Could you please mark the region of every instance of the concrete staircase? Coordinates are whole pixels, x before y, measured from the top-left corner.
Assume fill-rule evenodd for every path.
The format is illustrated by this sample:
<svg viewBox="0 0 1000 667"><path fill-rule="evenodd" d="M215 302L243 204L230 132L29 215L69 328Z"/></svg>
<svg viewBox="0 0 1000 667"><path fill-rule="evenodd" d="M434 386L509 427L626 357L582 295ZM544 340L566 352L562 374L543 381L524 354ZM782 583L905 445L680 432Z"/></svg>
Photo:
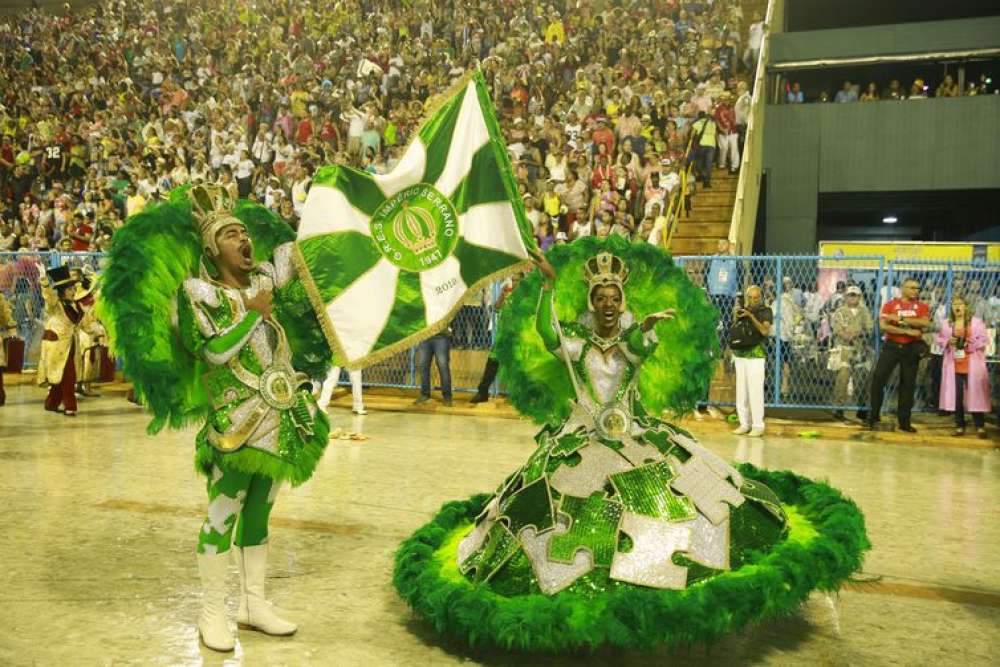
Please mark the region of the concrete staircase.
<svg viewBox="0 0 1000 667"><path fill-rule="evenodd" d="M729 175L728 171L713 169L711 189L706 189L699 184L697 190L691 197L692 204L689 218L682 212L670 243L670 251L674 256L712 254L716 253L718 240L728 236L738 181L738 175Z"/></svg>

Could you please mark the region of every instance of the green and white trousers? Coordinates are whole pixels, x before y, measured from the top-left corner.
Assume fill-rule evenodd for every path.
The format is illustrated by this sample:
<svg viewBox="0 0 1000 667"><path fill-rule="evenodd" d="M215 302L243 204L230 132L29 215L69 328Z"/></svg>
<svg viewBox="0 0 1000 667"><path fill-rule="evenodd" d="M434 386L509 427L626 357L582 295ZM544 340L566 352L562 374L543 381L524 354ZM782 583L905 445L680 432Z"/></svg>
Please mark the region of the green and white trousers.
<svg viewBox="0 0 1000 667"><path fill-rule="evenodd" d="M270 477L233 470L216 464L207 483L207 489L209 502L207 516L200 530L197 550L198 554L219 554L228 551L233 541L239 547L256 546L267 542L269 516L281 484Z"/></svg>

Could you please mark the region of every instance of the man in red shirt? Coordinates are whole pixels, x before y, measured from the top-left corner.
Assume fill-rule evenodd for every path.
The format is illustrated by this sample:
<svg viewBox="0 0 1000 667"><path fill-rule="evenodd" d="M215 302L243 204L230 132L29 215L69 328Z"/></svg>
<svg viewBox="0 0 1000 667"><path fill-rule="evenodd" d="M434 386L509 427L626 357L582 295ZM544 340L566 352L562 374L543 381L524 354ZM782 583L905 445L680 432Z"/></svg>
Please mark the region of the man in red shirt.
<svg viewBox="0 0 1000 667"><path fill-rule="evenodd" d="M735 174L739 168L740 158L738 144L738 133L735 120L735 112L731 102L731 94L725 90L720 96L714 112L714 117L718 130L717 138L719 166L724 169L728 167L730 174Z"/></svg>
<svg viewBox="0 0 1000 667"><path fill-rule="evenodd" d="M312 136L314 130L312 121L310 116L307 115L300 120L296 128L295 136L296 142L300 145L308 144Z"/></svg>
<svg viewBox="0 0 1000 667"><path fill-rule="evenodd" d="M68 227L67 232L68 237L72 240L72 252L88 252L94 235L94 228L89 223L82 213L78 212L74 214L73 219Z"/></svg>
<svg viewBox="0 0 1000 667"><path fill-rule="evenodd" d="M918 364L924 348L922 332L930 326L930 310L927 304L918 300L920 285L918 281L912 278L904 281L902 288L902 297L890 300L882 307L879 320L881 329L885 333L882 349L872 375L870 396L872 405L867 420L867 426L872 429L879 420L885 386L897 364L900 370L897 393L898 399L897 416L900 430L912 433L916 431L909 422L913 405Z"/></svg>
<svg viewBox="0 0 1000 667"><path fill-rule="evenodd" d="M320 129L320 138L330 145L332 151L336 152L340 150L340 134L335 122L334 122L332 114L328 114Z"/></svg>
<svg viewBox="0 0 1000 667"><path fill-rule="evenodd" d="M614 133L609 127L609 120L605 117L601 116L597 120L598 127L592 132L592 140L595 145L602 144L607 148L606 152L609 156L614 153L615 141L615 137Z"/></svg>
<svg viewBox="0 0 1000 667"><path fill-rule="evenodd" d="M15 155L11 137L5 134L0 141L0 193L6 194L6 187L8 182L12 177L15 164Z"/></svg>

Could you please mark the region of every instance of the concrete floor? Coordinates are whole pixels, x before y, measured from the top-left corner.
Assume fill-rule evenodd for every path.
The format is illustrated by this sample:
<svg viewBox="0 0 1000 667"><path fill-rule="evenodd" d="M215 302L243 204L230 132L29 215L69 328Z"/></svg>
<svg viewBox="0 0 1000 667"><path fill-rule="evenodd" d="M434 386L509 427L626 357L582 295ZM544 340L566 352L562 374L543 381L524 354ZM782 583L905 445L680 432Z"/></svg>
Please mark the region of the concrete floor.
<svg viewBox="0 0 1000 667"><path fill-rule="evenodd" d="M8 405L0 410L0 494L4 531L0 552L0 665L182 665L191 664L308 665L662 665L666 664L993 665L1000 654L1000 520L1000 454L997 450L894 446L862 442L706 435L702 441L727 457L828 480L854 498L866 513L873 547L860 578L879 580L850 586L835 597L815 596L798 615L730 637L712 648L651 655L615 652L552 658L476 652L439 638L399 601L390 585L392 556L397 545L446 501L493 488L532 451L530 423L486 417L376 412L362 418L334 411L334 426L363 430L369 441L332 441L313 480L300 488L283 490L271 519L270 597L301 625L296 637L279 639L242 631L235 655L221 656L201 647L193 624L200 604L193 548L204 508L204 485L192 470L192 431L145 436L146 417L117 394L82 401L76 420L42 411L40 390L24 385L10 388Z"/></svg>

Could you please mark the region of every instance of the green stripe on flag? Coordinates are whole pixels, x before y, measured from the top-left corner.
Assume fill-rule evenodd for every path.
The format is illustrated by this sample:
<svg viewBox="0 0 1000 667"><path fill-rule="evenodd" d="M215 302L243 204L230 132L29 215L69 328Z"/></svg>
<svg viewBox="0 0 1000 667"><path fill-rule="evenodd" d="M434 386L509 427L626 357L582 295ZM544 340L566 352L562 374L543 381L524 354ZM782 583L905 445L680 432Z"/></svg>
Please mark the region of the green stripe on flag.
<svg viewBox="0 0 1000 667"><path fill-rule="evenodd" d="M460 237L453 255L459 260L462 279L467 286L471 286L483 278L495 272L503 270L523 261L520 257L471 243Z"/></svg>
<svg viewBox="0 0 1000 667"><path fill-rule="evenodd" d="M329 303L356 280L376 265L381 256L372 239L356 231L344 231L310 238L298 243L300 250L318 291L324 303Z"/></svg>
<svg viewBox="0 0 1000 667"><path fill-rule="evenodd" d="M538 245L526 216L522 199L520 195L501 131L495 115L494 109L484 75L478 69L473 75L477 95L490 138L497 162L500 166L498 172L513 207L520 234L527 249L538 249Z"/></svg>
<svg viewBox="0 0 1000 667"><path fill-rule="evenodd" d="M385 200L384 194L369 174L349 167L335 165L320 168L313 176L312 181L313 186L319 185L337 189L341 191L353 207L369 216L373 215L378 206Z"/></svg>
<svg viewBox="0 0 1000 667"><path fill-rule="evenodd" d="M444 169L450 148L455 127L467 89L461 94L456 95L448 102L428 121L419 129L419 139L425 147L426 157L425 167L422 182L432 184L437 181Z"/></svg>
<svg viewBox="0 0 1000 667"><path fill-rule="evenodd" d="M425 306L422 296L420 274L406 271L400 271L397 280L394 304L386 324L374 346L373 351L379 350L410 336L418 333L427 326Z"/></svg>
<svg viewBox="0 0 1000 667"><path fill-rule="evenodd" d="M499 167L493 146L488 142L475 153L469 172L450 197L459 214L463 214L475 205L496 202L508 201L506 189L499 173Z"/></svg>

